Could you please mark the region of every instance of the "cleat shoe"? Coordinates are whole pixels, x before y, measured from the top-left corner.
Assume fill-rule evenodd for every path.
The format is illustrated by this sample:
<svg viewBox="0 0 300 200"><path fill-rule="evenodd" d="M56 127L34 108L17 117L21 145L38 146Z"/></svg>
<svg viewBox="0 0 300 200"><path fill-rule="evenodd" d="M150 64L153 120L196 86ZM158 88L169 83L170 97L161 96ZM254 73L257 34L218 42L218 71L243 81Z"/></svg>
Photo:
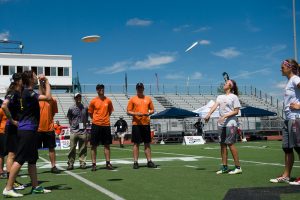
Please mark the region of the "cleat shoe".
<svg viewBox="0 0 300 200"><path fill-rule="evenodd" d="M156 166L152 161L148 161L147 163L147 167L150 168L157 168L157 164Z"/></svg>
<svg viewBox="0 0 300 200"><path fill-rule="evenodd" d="M80 169L86 169L86 163L81 163L80 165Z"/></svg>
<svg viewBox="0 0 300 200"><path fill-rule="evenodd" d="M19 193L18 193L13 190L14 189L8 190L5 189L7 188L4 188L3 193L4 196L7 197L21 197L24 195Z"/></svg>
<svg viewBox="0 0 300 200"><path fill-rule="evenodd" d="M106 165L106 169L109 170L114 170L113 166L109 163L107 164Z"/></svg>
<svg viewBox="0 0 300 200"><path fill-rule="evenodd" d="M228 174L234 175L232 174L241 174L242 173L242 169L240 168L235 168L235 169L228 172Z"/></svg>
<svg viewBox="0 0 300 200"><path fill-rule="evenodd" d="M41 186L36 186L38 187L32 188L31 193L32 194L40 194L51 193L51 190L48 190L44 188Z"/></svg>
<svg viewBox="0 0 300 200"><path fill-rule="evenodd" d="M96 171L97 169L96 164L92 164L92 168L91 171Z"/></svg>
<svg viewBox="0 0 300 200"><path fill-rule="evenodd" d="M74 168L73 164L72 164L68 162L68 165L67 170L73 170Z"/></svg>
<svg viewBox="0 0 300 200"><path fill-rule="evenodd" d="M300 177L298 177L295 181L291 182L288 183L291 185L300 185Z"/></svg>
<svg viewBox="0 0 300 200"><path fill-rule="evenodd" d="M0 174L0 179L7 179L8 177L7 173L5 172L4 172Z"/></svg>
<svg viewBox="0 0 300 200"><path fill-rule="evenodd" d="M120 146L120 148L124 148L125 147L122 143Z"/></svg>
<svg viewBox="0 0 300 200"><path fill-rule="evenodd" d="M24 190L25 188L26 187L22 184L16 181L15 182L13 185L14 190Z"/></svg>
<svg viewBox="0 0 300 200"><path fill-rule="evenodd" d="M61 173L60 170L58 170L56 166L55 166L51 168L51 173L57 174Z"/></svg>
<svg viewBox="0 0 300 200"><path fill-rule="evenodd" d="M290 178L289 177L285 177L282 176L278 177L274 179L270 179L270 182L275 183L289 183Z"/></svg>
<svg viewBox="0 0 300 200"><path fill-rule="evenodd" d="M225 174L229 172L228 168L224 167L223 168L222 166L220 170L215 173L217 174Z"/></svg>
<svg viewBox="0 0 300 200"><path fill-rule="evenodd" d="M139 169L139 167L138 162L134 162L133 167L133 169Z"/></svg>

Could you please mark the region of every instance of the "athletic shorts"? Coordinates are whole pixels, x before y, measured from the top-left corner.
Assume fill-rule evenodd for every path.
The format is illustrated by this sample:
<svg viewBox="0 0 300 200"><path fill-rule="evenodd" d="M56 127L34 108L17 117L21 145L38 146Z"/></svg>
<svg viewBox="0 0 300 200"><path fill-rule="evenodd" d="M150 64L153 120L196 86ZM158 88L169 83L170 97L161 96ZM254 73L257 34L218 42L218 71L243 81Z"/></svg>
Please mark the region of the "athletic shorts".
<svg viewBox="0 0 300 200"><path fill-rule="evenodd" d="M108 145L112 144L112 143L111 126L100 126L93 124L92 125L91 131L91 135L90 144L93 146L98 146L100 144L104 145Z"/></svg>
<svg viewBox="0 0 300 200"><path fill-rule="evenodd" d="M133 125L132 128L132 142L136 144L145 143L149 143L151 142L151 138L150 125Z"/></svg>
<svg viewBox="0 0 300 200"><path fill-rule="evenodd" d="M126 133L127 132L116 132L116 136L119 138L124 138Z"/></svg>
<svg viewBox="0 0 300 200"><path fill-rule="evenodd" d="M51 148L51 149L56 147L56 139L55 132L53 131L49 131L51 132L40 132L36 133L38 134L38 148Z"/></svg>
<svg viewBox="0 0 300 200"><path fill-rule="evenodd" d="M235 126L231 127L222 127L221 130L221 138L220 143L222 144L226 144L228 145L236 143L237 137L237 127L233 127Z"/></svg>
<svg viewBox="0 0 300 200"><path fill-rule="evenodd" d="M293 148L300 147L300 120L285 120L284 125L285 123L284 129L283 127L282 138L282 148ZM296 128L294 129L292 126L295 121L297 124Z"/></svg>
<svg viewBox="0 0 300 200"><path fill-rule="evenodd" d="M37 132L35 131L31 131L19 130L18 133L18 146L16 154L15 161L22 165L26 162L28 162L28 164L36 164L37 158L38 160L38 154L37 137Z"/></svg>
<svg viewBox="0 0 300 200"><path fill-rule="evenodd" d="M5 157L7 154L7 150L6 146L7 140L7 134L0 134L0 155L1 157Z"/></svg>
<svg viewBox="0 0 300 200"><path fill-rule="evenodd" d="M8 152L16 153L18 145L18 130L16 126L12 125L6 125L5 130L5 134L7 135L6 146L7 152L10 153Z"/></svg>

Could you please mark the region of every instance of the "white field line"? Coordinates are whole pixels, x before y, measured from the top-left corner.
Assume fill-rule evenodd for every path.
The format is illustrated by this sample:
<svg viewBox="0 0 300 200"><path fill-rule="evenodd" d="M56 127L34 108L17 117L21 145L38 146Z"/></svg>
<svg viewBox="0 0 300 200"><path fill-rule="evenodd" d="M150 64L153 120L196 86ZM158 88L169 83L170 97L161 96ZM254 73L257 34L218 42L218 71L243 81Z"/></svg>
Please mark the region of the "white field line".
<svg viewBox="0 0 300 200"><path fill-rule="evenodd" d="M125 199L110 191L90 181L70 171L67 171L63 168L58 165L57 164L57 168L61 170L64 170L64 172L77 179L89 186L93 188L106 195L115 200L125 200ZM40 157L39 158L45 162L50 163L47 159Z"/></svg>
<svg viewBox="0 0 300 200"><path fill-rule="evenodd" d="M217 157L201 156L185 154L172 153L157 151L152 151L152 153L155 153L167 155L183 156L188 157L201 158L210 159L221 160L221 158ZM240 160L240 162L250 163L254 164L263 165L280 166L284 166L284 164L276 163L272 163L262 162L254 161L244 160ZM121 149L124 151L133 151L130 149ZM300 166L295 166L295 165L292 167L296 168L300 168ZM152 160L154 161L160 158L153 158ZM229 159L227 160L233 161L233 159Z"/></svg>

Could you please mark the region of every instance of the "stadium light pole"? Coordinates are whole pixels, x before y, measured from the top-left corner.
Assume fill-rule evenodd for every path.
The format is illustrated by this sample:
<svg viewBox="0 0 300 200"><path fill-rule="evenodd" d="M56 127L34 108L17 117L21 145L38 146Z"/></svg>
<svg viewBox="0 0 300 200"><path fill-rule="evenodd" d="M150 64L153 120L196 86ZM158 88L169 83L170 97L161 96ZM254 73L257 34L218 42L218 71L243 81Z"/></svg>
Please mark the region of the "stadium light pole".
<svg viewBox="0 0 300 200"><path fill-rule="evenodd" d="M294 42L294 58L297 62L298 59L297 58L297 47L296 32L296 15L295 4L295 0L292 0L293 4L293 26Z"/></svg>

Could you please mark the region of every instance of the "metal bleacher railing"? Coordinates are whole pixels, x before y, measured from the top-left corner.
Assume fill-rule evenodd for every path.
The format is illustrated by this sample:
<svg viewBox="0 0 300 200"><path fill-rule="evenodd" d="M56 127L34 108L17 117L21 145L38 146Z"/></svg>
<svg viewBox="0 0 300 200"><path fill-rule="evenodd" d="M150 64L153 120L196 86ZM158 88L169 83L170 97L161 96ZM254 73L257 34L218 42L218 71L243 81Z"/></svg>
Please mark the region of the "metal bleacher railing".
<svg viewBox="0 0 300 200"><path fill-rule="evenodd" d="M220 85L191 85L187 86L181 85L161 85L159 88L155 85L149 84L145 84L145 94L151 96L155 107L155 112L159 112L169 107L178 107L192 111L204 105L211 100L215 100L220 93ZM258 120L245 120L244 127L246 129L261 130L259 129L277 130L281 129L282 125L283 107L282 102L268 94L251 86L239 86L240 95L239 98L243 106L252 106L261 108L278 113L277 117L267 118L262 118ZM105 86L105 95L109 97L112 101L115 109L111 117L111 126L117 121L121 115L127 121L130 128L129 132L131 132L131 117L126 114L128 99L132 96L136 94L135 88L135 84L121 85L116 85L110 84ZM60 90L56 90L54 85L52 87L52 93L58 100L58 107L59 113L55 116L55 120L59 120L61 124L68 125L68 121L66 116L69 107L74 104L73 94ZM83 99L83 104L88 105L92 98L98 96L95 90L96 84L81 84ZM184 126L185 131L192 133L194 131L193 123L198 119L188 119L183 122L182 120L178 120L175 122L167 120L169 129L176 127ZM169 131L162 127L163 123L158 124L154 119L152 122L152 128L159 132ZM206 130L211 131L216 130L216 120L211 120L210 123L206 124ZM0 94L2 98L5 94Z"/></svg>

